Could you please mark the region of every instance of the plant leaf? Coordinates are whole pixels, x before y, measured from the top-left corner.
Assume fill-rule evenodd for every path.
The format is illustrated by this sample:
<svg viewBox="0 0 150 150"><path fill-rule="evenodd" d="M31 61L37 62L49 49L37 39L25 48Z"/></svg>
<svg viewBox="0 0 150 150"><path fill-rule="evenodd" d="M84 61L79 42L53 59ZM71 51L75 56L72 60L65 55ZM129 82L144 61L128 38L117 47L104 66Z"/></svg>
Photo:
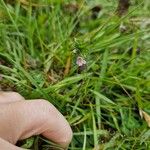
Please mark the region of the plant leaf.
<svg viewBox="0 0 150 150"><path fill-rule="evenodd" d="M116 105L114 102L102 94L96 91L92 90L90 90L90 91L100 98L102 100L106 102L111 104Z"/></svg>

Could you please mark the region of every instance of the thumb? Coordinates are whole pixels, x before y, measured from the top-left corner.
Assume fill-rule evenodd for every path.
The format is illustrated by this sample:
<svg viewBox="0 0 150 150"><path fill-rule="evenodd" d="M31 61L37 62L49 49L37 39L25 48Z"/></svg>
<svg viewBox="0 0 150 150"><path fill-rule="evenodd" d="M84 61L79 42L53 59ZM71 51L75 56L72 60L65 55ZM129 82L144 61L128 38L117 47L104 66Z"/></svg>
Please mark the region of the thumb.
<svg viewBox="0 0 150 150"><path fill-rule="evenodd" d="M72 131L68 123L61 113L55 108L52 104L45 100L29 100L27 101L20 101L12 103L4 107L3 112L5 115L4 119L8 119L6 120L1 122L3 125L2 138L14 144L19 140L25 139L31 136L41 134L50 140L51 140L57 143L64 148L67 148L72 138ZM10 130L9 135L5 136L8 130L9 132ZM5 132L4 128L5 129L7 130ZM11 139L13 140L11 142L10 138ZM8 117L5 116L7 115Z"/></svg>

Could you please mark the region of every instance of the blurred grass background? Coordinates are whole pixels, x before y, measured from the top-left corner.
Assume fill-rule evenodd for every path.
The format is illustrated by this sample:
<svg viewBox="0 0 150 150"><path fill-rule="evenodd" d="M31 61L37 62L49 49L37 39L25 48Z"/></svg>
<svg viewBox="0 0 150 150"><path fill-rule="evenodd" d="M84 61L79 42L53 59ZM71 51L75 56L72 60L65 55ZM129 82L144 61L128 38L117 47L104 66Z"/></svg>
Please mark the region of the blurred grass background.
<svg viewBox="0 0 150 150"><path fill-rule="evenodd" d="M0 86L1 90L11 90L16 91L23 95L26 99L42 98L46 99L55 105L60 112L67 118L74 132L74 136L69 148L71 150L150 150L150 130L145 120L141 119L139 112L140 109L150 114L150 32L150 0L131 0L131 4L127 13L122 16L117 16L116 12L118 0L46 0L30 1L24 0L8 1L0 0ZM31 148L35 150L39 150L58 149L54 144L41 137L34 137L21 142L19 145L25 148ZM76 62L79 56L86 62L86 65L79 67Z"/></svg>

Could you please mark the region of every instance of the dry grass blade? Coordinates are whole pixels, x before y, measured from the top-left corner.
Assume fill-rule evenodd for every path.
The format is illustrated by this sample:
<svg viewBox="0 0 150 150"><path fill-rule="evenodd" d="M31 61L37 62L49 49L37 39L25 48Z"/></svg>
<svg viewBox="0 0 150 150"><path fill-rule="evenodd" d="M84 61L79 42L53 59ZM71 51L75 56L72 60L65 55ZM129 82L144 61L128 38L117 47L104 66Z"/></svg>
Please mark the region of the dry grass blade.
<svg viewBox="0 0 150 150"><path fill-rule="evenodd" d="M69 55L67 59L67 60L64 72L64 76L68 75L70 70L71 64L71 55Z"/></svg>
<svg viewBox="0 0 150 150"><path fill-rule="evenodd" d="M144 118L148 125L149 128L150 126L150 115L142 110L139 110L139 115L140 113L141 118Z"/></svg>

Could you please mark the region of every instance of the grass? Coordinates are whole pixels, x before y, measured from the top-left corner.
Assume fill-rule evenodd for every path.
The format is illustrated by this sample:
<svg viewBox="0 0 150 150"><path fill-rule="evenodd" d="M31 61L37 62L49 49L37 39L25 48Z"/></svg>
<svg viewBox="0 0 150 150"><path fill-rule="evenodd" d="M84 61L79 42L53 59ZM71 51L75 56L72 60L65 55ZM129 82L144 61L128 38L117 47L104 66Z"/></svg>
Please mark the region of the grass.
<svg viewBox="0 0 150 150"><path fill-rule="evenodd" d="M78 11L72 11L72 7L66 7L68 3L72 3L73 0L63 2L60 0L43 0L35 1L36 6L33 6L31 2L24 4L19 0L12 4L0 0L0 71L1 75L0 86L2 90L13 90L18 92L28 99L38 98L42 98L46 99L55 105L67 119L71 125L74 133L73 139L69 147L70 150L146 150L150 149L150 131L145 120L140 119L139 108L150 114L150 48L150 10L150 4L149 0L142 1L138 0L133 0L128 14L120 18L115 15L115 10L117 6L117 1L111 1L105 0L97 1L79 0L75 2L79 5ZM57 149L51 142L41 137L34 137L24 141L19 145L28 148L32 148L35 150L46 150L53 146ZM91 8L99 4L103 7L96 20L91 18ZM76 60L78 56L83 57L87 63L83 70L76 65Z"/></svg>

